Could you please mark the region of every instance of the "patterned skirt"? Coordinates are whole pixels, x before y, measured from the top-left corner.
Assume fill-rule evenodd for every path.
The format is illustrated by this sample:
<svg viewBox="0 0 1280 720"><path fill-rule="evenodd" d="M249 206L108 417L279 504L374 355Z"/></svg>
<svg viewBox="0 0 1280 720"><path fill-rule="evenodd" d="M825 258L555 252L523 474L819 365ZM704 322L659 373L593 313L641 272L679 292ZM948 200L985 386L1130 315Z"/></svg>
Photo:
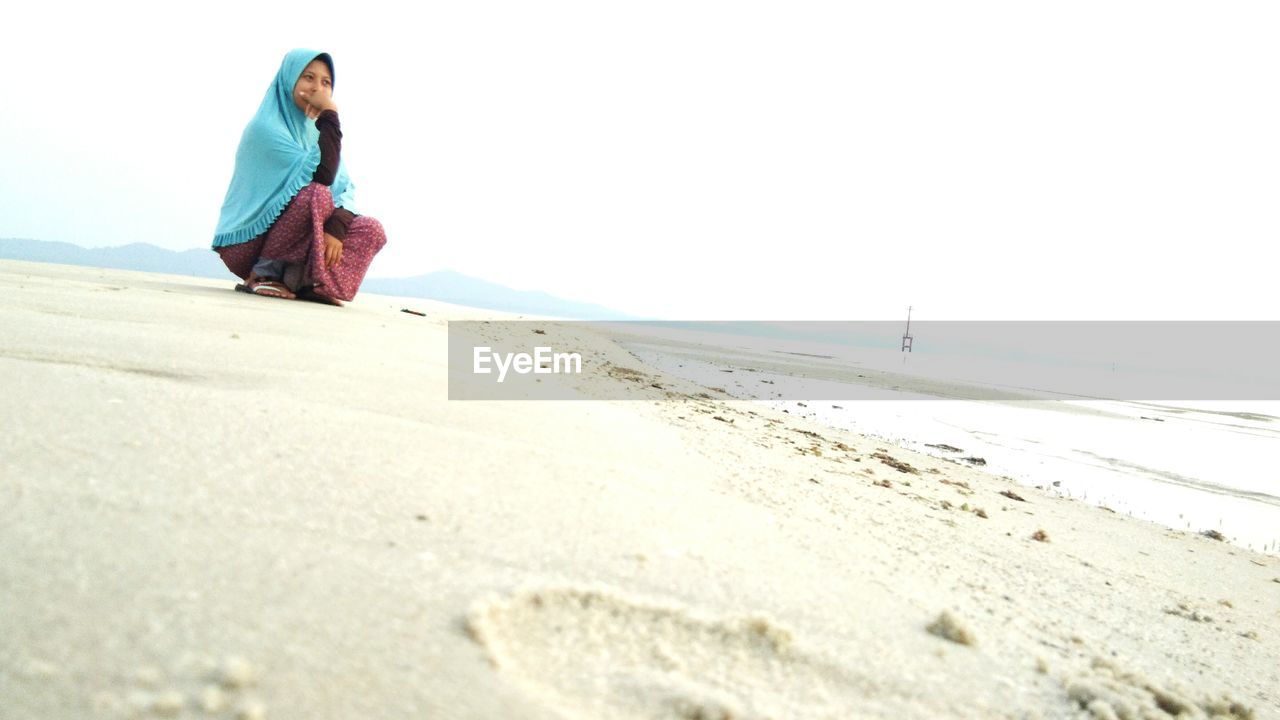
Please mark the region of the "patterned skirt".
<svg viewBox="0 0 1280 720"><path fill-rule="evenodd" d="M282 261L291 266L285 277L288 285L313 285L315 293L347 302L354 298L373 258L387 242L381 222L367 216L356 216L351 223L345 240L340 262L333 268L326 267L324 260L324 223L335 208L329 187L313 182L298 192L267 232L247 242L215 249L232 274L246 280L259 257Z"/></svg>

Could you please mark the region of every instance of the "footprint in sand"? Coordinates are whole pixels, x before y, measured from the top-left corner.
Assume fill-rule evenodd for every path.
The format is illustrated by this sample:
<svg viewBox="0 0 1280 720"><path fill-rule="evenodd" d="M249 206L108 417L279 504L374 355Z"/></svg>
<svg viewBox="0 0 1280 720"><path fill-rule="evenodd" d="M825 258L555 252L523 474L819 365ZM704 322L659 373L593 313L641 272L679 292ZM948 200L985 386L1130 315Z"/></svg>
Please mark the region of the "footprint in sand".
<svg viewBox="0 0 1280 720"><path fill-rule="evenodd" d="M847 717L853 707L865 712L880 706L876 696L901 709L904 701L901 695L805 653L795 646L791 633L765 617L703 618L691 610L630 599L607 590L573 588L527 589L509 597L486 598L474 604L465 623L469 634L485 648L494 667L568 717L601 718L681 718L704 720Z"/></svg>

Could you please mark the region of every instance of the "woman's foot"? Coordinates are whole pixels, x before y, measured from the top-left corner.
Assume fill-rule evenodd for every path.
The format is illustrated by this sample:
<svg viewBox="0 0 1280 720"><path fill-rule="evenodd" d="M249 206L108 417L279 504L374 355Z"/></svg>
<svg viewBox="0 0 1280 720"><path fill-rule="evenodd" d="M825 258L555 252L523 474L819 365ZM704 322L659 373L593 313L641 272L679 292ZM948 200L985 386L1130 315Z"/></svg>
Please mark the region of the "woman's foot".
<svg viewBox="0 0 1280 720"><path fill-rule="evenodd" d="M245 292L268 297L273 297L285 299L295 299L295 294L289 290L287 286L275 279L261 278L251 273L243 286Z"/></svg>
<svg viewBox="0 0 1280 720"><path fill-rule="evenodd" d="M297 295L298 299L326 304L340 307L344 306L342 302L336 299L321 294L315 291L313 286L310 285L299 288Z"/></svg>

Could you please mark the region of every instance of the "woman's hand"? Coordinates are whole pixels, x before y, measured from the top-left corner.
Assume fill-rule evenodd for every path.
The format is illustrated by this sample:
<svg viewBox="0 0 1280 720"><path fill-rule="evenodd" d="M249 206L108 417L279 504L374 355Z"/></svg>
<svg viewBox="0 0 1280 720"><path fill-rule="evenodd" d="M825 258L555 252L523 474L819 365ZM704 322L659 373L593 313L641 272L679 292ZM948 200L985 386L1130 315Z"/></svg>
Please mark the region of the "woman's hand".
<svg viewBox="0 0 1280 720"><path fill-rule="evenodd" d="M334 236L325 232L325 245L324 252L325 264L327 268L333 269L340 263L343 251L343 242L339 240Z"/></svg>
<svg viewBox="0 0 1280 720"><path fill-rule="evenodd" d="M329 110L338 111L338 107L333 101L331 95L331 90L322 89L309 93L305 91L299 91L298 94L306 103L305 113L308 118L313 119L318 118L322 111Z"/></svg>

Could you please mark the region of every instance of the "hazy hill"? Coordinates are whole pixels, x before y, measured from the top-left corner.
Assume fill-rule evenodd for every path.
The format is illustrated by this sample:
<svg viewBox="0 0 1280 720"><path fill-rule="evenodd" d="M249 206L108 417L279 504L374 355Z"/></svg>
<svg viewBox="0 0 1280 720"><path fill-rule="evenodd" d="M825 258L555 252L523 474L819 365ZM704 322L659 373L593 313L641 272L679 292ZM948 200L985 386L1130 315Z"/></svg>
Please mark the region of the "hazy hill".
<svg viewBox="0 0 1280 720"><path fill-rule="evenodd" d="M216 278L230 278L228 271L216 254L207 250L189 250L177 252L142 243L106 248L85 248L69 243L22 239L0 239L0 258L166 273Z"/></svg>
<svg viewBox="0 0 1280 720"><path fill-rule="evenodd" d="M448 270L443 270L423 275L404 278L370 278L365 281L362 289L381 294L429 298L460 305L526 313L594 320L613 319L628 319L627 315L599 305L565 300L540 291L522 291Z"/></svg>

